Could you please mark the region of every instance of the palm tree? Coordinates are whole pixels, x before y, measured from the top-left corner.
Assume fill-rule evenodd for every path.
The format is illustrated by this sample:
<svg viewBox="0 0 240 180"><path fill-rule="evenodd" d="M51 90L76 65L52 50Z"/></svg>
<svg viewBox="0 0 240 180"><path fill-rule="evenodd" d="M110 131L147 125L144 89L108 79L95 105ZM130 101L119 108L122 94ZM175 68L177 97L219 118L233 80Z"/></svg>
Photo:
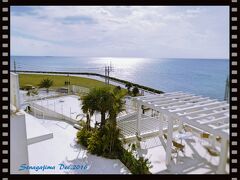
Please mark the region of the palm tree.
<svg viewBox="0 0 240 180"><path fill-rule="evenodd" d="M115 126L116 124L116 120L117 114L123 111L124 109L124 102L123 98L125 95L124 91L122 91L118 89L111 90L107 87L102 87L104 88L96 88L92 89L89 93L81 98L83 106L82 107L83 112L87 115L87 123L89 128L90 124L90 119L94 112L100 112L101 116L101 128L105 125L106 121L106 115L108 112L110 121L112 121Z"/></svg>
<svg viewBox="0 0 240 180"><path fill-rule="evenodd" d="M125 110L125 104L124 97L126 94L125 92L117 89L114 89L112 93L113 101L113 103L111 108L109 112L109 118L113 123L116 127L116 121L117 115L121 112Z"/></svg>
<svg viewBox="0 0 240 180"><path fill-rule="evenodd" d="M82 110L84 114L85 112L87 119L86 125L88 130L90 129L90 123L91 117L92 117L94 113L96 108L95 99L95 93L94 95L91 91L89 94L81 97L82 103Z"/></svg>
<svg viewBox="0 0 240 180"><path fill-rule="evenodd" d="M110 111L109 110L111 107L113 100L113 99L109 90L109 88L105 88L95 88L91 90L90 91L89 93L81 98L83 106L82 107L83 112L87 114L87 120L88 122L90 118L94 113L95 112L100 112L101 116L101 127L103 127L105 123L106 119L106 113Z"/></svg>
<svg viewBox="0 0 240 180"><path fill-rule="evenodd" d="M103 127L105 125L106 121L106 113L110 113L109 112L112 107L114 100L109 88L107 87L102 87L104 88L99 88L94 90L94 91L96 94L97 109L98 113L99 111L101 115L101 127Z"/></svg>
<svg viewBox="0 0 240 180"><path fill-rule="evenodd" d="M45 79L44 79L40 82L39 87L40 88L46 88L47 94L49 92L49 88L53 85L53 80L47 78Z"/></svg>

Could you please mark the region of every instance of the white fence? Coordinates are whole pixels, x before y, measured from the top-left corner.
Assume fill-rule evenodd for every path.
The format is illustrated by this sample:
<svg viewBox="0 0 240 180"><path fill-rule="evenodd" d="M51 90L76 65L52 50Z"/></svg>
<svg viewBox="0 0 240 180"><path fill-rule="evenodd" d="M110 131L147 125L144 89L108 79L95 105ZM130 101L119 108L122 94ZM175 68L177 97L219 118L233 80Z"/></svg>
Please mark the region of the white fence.
<svg viewBox="0 0 240 180"><path fill-rule="evenodd" d="M48 117L60 120L64 120L68 121L72 123L77 123L77 120L73 118L71 118L71 117L60 113L50 109L47 107L42 106L36 103L31 103L31 108L33 111L33 112L35 115L39 113L40 112L44 112L43 115L44 113L44 118Z"/></svg>
<svg viewBox="0 0 240 180"><path fill-rule="evenodd" d="M70 91L73 93L80 93L78 94L88 93L89 91L89 89L87 88L75 85L71 85L70 89L71 87Z"/></svg>

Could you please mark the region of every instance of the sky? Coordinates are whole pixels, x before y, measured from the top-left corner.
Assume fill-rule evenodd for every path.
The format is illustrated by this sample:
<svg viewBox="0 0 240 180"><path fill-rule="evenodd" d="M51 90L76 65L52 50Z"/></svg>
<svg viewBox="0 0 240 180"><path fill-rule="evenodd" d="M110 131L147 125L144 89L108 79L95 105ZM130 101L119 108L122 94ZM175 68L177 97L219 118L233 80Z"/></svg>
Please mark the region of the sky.
<svg viewBox="0 0 240 180"><path fill-rule="evenodd" d="M11 37L11 55L34 56L78 56L101 57L131 57L164 58L199 58L228 59L229 55L229 10L228 6L102 6L11 6L11 17L10 21L11 25L10 31Z"/></svg>

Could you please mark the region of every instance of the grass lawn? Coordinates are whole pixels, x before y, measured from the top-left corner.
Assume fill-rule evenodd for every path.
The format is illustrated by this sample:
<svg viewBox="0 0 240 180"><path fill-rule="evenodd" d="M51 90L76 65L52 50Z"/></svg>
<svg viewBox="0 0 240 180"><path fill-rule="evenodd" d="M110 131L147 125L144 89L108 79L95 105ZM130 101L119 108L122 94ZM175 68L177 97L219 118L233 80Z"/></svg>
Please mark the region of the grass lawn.
<svg viewBox="0 0 240 180"><path fill-rule="evenodd" d="M19 81L20 87L24 87L26 85L32 85L36 87L38 87L38 86L42 80L48 78L52 80L53 80L53 85L51 88L53 89L61 87L67 87L67 85L65 85L65 81L68 81L68 76L60 75L54 75L36 74L19 74ZM96 80L83 77L69 76L70 81L70 85L76 85L91 89L91 88L98 87L102 87L107 85L104 82ZM110 85L111 87L115 87L116 86Z"/></svg>

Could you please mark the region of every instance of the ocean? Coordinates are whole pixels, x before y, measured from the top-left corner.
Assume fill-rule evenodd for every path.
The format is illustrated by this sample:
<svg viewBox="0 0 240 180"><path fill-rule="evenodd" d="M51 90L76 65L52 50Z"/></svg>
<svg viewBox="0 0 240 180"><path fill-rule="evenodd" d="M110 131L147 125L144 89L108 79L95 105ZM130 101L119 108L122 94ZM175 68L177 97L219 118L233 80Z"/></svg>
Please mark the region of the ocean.
<svg viewBox="0 0 240 180"><path fill-rule="evenodd" d="M166 92L181 91L223 100L224 96L226 80L229 73L229 59L204 59L164 58L117 58L107 57L103 58L95 57L71 57L37 56L11 56L11 70L14 70L14 60L16 63L16 70L30 70L53 71L90 72L104 74L104 67L111 64L112 70L110 76L126 80L146 86L148 86Z"/></svg>

